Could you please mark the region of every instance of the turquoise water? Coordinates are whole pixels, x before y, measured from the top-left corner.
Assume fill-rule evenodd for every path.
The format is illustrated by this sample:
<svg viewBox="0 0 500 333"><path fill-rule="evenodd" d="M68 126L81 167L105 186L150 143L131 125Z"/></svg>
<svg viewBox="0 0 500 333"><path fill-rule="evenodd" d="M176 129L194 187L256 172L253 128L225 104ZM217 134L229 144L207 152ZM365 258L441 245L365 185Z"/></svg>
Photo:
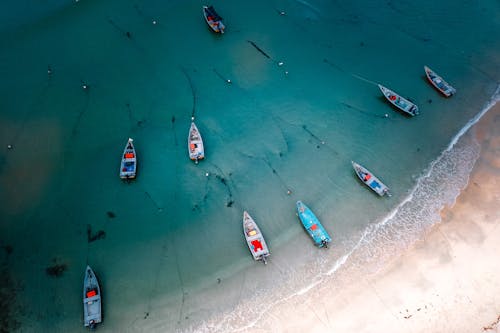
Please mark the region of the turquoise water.
<svg viewBox="0 0 500 333"><path fill-rule="evenodd" d="M337 274L342 266L376 265L414 240L435 220L436 209L453 199L465 183L479 148L467 135L452 148L448 145L491 100L498 100L499 56L499 21L487 14L500 12L498 2L464 3L406 2L272 1L213 3L228 27L224 36L212 35L201 16L201 2L185 1L52 1L41 4L24 1L7 1L0 4L0 67L3 79L0 83L0 225L5 294L3 326L29 331L83 331L81 297L83 273L87 262L93 267L103 286L104 331L232 331L251 324L277 299L285 299ZM272 251L268 267L254 263L243 240L241 222L243 208L249 211L261 228ZM295 201L303 200L315 213L333 238L333 248L325 252L315 249L295 216ZM359 183L349 165L352 159L366 166L391 188L392 198L380 198ZM122 183L118 176L121 153L128 137L133 137L139 158L139 177L131 183ZM383 98L375 83L382 84L410 98L420 107L420 116L409 118L393 110ZM186 140L192 114L204 139L207 158L196 165L188 159ZM428 65L457 89L457 95L445 100L424 79L423 65ZM58 265L64 269L59 277L47 275L46 268ZM88 230L94 235L100 231L104 237L88 243ZM253 42L270 57L263 56L249 41Z"/></svg>

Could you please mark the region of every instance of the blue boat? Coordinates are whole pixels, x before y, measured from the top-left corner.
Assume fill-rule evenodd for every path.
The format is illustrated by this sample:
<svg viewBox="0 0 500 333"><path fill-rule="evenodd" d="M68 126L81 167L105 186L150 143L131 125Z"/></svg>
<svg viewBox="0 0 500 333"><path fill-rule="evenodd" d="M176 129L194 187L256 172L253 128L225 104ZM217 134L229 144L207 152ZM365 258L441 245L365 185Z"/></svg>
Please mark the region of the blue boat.
<svg viewBox="0 0 500 333"><path fill-rule="evenodd" d="M318 247L323 247L327 248L329 243L331 242L331 238L318 219L314 214L305 204L298 200L296 204L297 207L298 215L304 227L313 239L315 243Z"/></svg>

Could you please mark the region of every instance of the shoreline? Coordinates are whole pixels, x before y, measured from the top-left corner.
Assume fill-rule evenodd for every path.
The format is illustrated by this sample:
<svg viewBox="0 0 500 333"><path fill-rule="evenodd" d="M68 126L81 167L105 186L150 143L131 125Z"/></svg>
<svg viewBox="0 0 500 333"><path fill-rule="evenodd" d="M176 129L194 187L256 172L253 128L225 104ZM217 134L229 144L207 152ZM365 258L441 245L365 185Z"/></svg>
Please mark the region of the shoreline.
<svg viewBox="0 0 500 333"><path fill-rule="evenodd" d="M248 332L318 332L322 331L349 332L393 332L403 329L408 332L500 332L500 296L494 296L500 294L500 264L495 256L500 250L500 214L497 208L500 203L500 158L496 152L500 149L500 104L496 103L471 129L480 147L480 154L470 174L467 186L462 189L452 205L446 206L441 210L441 221L432 226L422 238L389 262L379 271L366 276L347 277L342 279L342 289L331 281L311 292L286 301L273 307L256 325L243 331Z"/></svg>

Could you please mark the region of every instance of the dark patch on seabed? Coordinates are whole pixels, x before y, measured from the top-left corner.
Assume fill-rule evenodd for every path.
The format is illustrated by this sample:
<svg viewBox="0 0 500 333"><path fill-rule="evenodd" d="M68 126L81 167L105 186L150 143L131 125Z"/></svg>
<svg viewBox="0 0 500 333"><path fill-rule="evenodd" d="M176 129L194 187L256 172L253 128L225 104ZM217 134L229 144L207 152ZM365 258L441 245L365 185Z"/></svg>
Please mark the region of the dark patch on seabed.
<svg viewBox="0 0 500 333"><path fill-rule="evenodd" d="M67 264L63 263L61 264L55 264L47 267L46 270L47 275L52 276L50 277L55 277L57 278L62 276L63 274L67 269Z"/></svg>
<svg viewBox="0 0 500 333"><path fill-rule="evenodd" d="M51 265L46 268L46 274L52 277L58 278L61 277L68 268L68 264L64 262L60 262L58 258L53 258L52 261L52 265Z"/></svg>
<svg viewBox="0 0 500 333"><path fill-rule="evenodd" d="M5 251L6 254L9 255L13 252L13 247L11 245L7 244L8 245L3 245L2 247Z"/></svg>
<svg viewBox="0 0 500 333"><path fill-rule="evenodd" d="M0 270L0 333L12 332L21 329L21 322L16 318L16 314L19 313L19 306L16 299L17 293L23 289L21 284L14 279L12 277L8 269L8 259L13 250L11 245L6 245L2 247L5 249L6 255Z"/></svg>
<svg viewBox="0 0 500 333"><path fill-rule="evenodd" d="M106 235L105 231L101 230L99 230L95 233L92 233L92 228L90 224L88 224L87 227L87 229L88 243L90 243L97 240L104 239Z"/></svg>

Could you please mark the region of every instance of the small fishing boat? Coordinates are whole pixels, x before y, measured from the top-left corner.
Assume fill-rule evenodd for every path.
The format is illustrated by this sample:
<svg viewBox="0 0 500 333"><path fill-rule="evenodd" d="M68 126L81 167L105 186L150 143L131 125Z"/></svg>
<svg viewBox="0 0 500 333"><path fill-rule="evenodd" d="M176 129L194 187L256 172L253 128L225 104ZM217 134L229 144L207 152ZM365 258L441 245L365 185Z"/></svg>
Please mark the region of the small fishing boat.
<svg viewBox="0 0 500 333"><path fill-rule="evenodd" d="M219 16L215 10L213 6L203 6L203 14L206 21L209 26L214 32L223 34L225 29L225 26L222 21L222 17Z"/></svg>
<svg viewBox="0 0 500 333"><path fill-rule="evenodd" d="M188 139L188 150L190 159L195 161L196 163L205 157L204 151L204 147L201 135L198 130L197 126L195 125L194 120L192 120L189 132Z"/></svg>
<svg viewBox="0 0 500 333"><path fill-rule="evenodd" d="M133 139L129 138L124 150L122 157L121 165L120 170L120 178L125 179L132 179L136 177L137 163L135 148L133 144Z"/></svg>
<svg viewBox="0 0 500 333"><path fill-rule="evenodd" d="M391 90L385 87L378 83L380 89L388 101L393 105L402 111L412 116L418 115L418 108L415 104L408 100Z"/></svg>
<svg viewBox="0 0 500 333"><path fill-rule="evenodd" d="M444 95L444 96L449 97L455 94L456 93L456 89L454 88L428 67L424 66L425 73L428 80L436 89Z"/></svg>
<svg viewBox="0 0 500 333"><path fill-rule="evenodd" d="M384 196L386 194L390 196L389 188L384 184L368 170L359 164L353 161L351 161L353 167L356 173L360 180L380 196Z"/></svg>
<svg viewBox="0 0 500 333"><path fill-rule="evenodd" d="M92 269L87 265L85 272L83 287L84 320L84 326L89 328L94 329L97 324L102 322L101 303L101 294L99 285L96 277Z"/></svg>
<svg viewBox="0 0 500 333"><path fill-rule="evenodd" d="M269 250L262 234L259 228L247 211L243 211L243 229L247 244L255 260L260 260L267 264L266 259L270 254Z"/></svg>
<svg viewBox="0 0 500 333"><path fill-rule="evenodd" d="M330 243L331 239L327 232L314 214L305 204L298 200L296 204L297 207L298 215L304 227L309 234L312 238L318 247L328 247L328 243Z"/></svg>

